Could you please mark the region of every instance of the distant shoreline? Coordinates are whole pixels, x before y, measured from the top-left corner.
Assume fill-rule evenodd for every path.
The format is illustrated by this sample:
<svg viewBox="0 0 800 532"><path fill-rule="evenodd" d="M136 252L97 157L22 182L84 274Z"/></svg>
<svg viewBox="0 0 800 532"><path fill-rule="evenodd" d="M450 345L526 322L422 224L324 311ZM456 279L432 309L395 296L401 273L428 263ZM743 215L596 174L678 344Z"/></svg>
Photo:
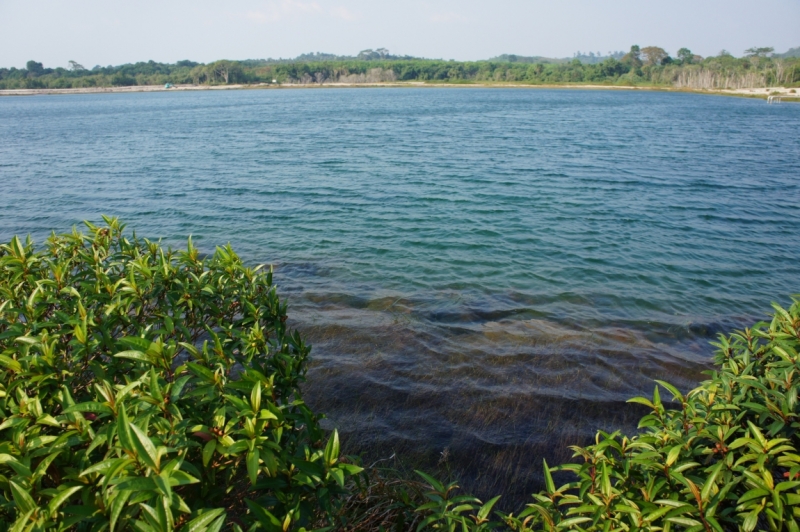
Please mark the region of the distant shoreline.
<svg viewBox="0 0 800 532"><path fill-rule="evenodd" d="M351 88L423 87L428 88L508 88L598 90L635 90L723 95L766 99L770 96L778 96L789 101L800 101L800 94L789 92L796 89L781 87L775 87L740 89L698 89L651 86L640 86L577 84L551 84L543 85L504 83L487 83L483 82L469 83L416 82L346 83L302 84L268 84L204 85L176 85L169 88L159 85L49 89L18 89L0 90L0 96L25 96L48 95L81 94L160 92L224 90L254 90Z"/></svg>

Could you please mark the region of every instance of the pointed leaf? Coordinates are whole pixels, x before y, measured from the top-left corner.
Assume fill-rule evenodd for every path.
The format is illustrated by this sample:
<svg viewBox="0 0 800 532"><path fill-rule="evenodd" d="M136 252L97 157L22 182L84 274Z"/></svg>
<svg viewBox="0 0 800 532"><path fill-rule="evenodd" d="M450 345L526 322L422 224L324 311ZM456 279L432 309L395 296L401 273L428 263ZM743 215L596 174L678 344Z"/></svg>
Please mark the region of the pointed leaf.
<svg viewBox="0 0 800 532"><path fill-rule="evenodd" d="M8 483L11 489L13 498L17 506L21 512L27 512L34 509L38 506L27 490L13 481L9 481Z"/></svg>
<svg viewBox="0 0 800 532"><path fill-rule="evenodd" d="M257 481L259 462L259 454L258 450L251 450L247 455L247 469L250 480L252 485L255 485Z"/></svg>
<svg viewBox="0 0 800 532"><path fill-rule="evenodd" d="M55 496L51 500L48 504L48 508L50 512L51 516L55 514L58 508L65 502L74 494L79 491L84 487L82 486L74 486L61 491Z"/></svg>
<svg viewBox="0 0 800 532"><path fill-rule="evenodd" d="M156 364L156 362L152 356L144 353L140 351L135 351L131 350L121 352L114 355L115 358L124 358L148 363L149 364Z"/></svg>
<svg viewBox="0 0 800 532"><path fill-rule="evenodd" d="M545 483L548 494L554 494L556 490L552 476L546 460L543 460L543 471L545 479Z"/></svg>
<svg viewBox="0 0 800 532"><path fill-rule="evenodd" d="M201 532L205 530L207 526L219 516L224 514L224 508L218 508L206 511L186 524L181 530L181 532Z"/></svg>
<svg viewBox="0 0 800 532"><path fill-rule="evenodd" d="M217 442L214 438L205 444L203 451L203 465L207 467L209 464L213 455L217 445Z"/></svg>
<svg viewBox="0 0 800 532"><path fill-rule="evenodd" d="M132 495L133 491L122 491L117 494L111 506L110 525L110 532L113 532L116 523L121 513L124 509L128 498Z"/></svg>
<svg viewBox="0 0 800 532"><path fill-rule="evenodd" d="M335 464L338 459L339 455L340 446L339 441L338 432L335 428L332 435L329 439L324 452L324 459L327 466L331 466Z"/></svg>
<svg viewBox="0 0 800 532"><path fill-rule="evenodd" d="M149 437L136 425L133 423L129 423L132 436L132 442L137 452L138 457L149 467L158 472L159 470L159 457L156 449Z"/></svg>
<svg viewBox="0 0 800 532"><path fill-rule="evenodd" d="M261 382L256 382L253 387L251 394L251 405L253 412L258 412L260 408L261 400Z"/></svg>

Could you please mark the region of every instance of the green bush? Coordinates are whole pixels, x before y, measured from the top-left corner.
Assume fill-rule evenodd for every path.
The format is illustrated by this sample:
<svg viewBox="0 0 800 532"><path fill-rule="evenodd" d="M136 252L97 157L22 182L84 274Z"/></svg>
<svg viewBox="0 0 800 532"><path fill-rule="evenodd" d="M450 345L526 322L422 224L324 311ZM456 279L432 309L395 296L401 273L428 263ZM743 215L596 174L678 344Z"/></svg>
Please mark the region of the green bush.
<svg viewBox="0 0 800 532"><path fill-rule="evenodd" d="M177 253L149 241L125 236L118 220L106 218L103 228L88 224L89 234L52 235L40 251L16 238L0 250L0 528L21 531L51 529L167 531L180 528L188 532L248 529L289 530L321 522L332 512L348 479L361 469L340 459L337 433L325 440L316 415L303 403L298 386L304 377L309 350L298 334L286 331L286 305L277 298L271 272L245 267L230 247L218 248L212 257L203 258L189 240L187 250Z"/></svg>

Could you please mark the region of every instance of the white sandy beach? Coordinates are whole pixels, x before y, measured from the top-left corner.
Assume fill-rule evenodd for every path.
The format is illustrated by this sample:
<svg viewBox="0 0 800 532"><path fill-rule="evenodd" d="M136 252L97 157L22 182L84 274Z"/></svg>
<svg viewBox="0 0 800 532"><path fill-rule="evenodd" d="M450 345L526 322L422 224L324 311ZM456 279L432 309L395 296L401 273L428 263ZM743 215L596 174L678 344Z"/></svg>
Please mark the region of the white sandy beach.
<svg viewBox="0 0 800 532"><path fill-rule="evenodd" d="M548 89L603 90L649 90L675 92L691 92L765 98L772 96L779 96L790 99L800 99L799 89L777 87L734 89L681 89L666 87L639 86L583 85L540 85L501 83L432 83L416 82L345 83L302 84L298 83L268 84L264 83L247 85L243 84L227 85L176 85L169 88L159 85L49 89L22 89L0 90L0 96L23 96L71 94L120 93L189 91L212 90L277 89L351 88L362 87L419 87L442 88L523 88L531 89L544 88Z"/></svg>

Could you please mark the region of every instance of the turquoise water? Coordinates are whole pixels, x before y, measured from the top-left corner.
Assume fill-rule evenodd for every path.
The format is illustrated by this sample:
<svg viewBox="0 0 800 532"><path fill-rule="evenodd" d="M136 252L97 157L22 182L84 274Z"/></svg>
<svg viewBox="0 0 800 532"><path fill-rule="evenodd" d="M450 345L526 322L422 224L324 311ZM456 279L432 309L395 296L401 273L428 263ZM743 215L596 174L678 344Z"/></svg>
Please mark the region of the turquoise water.
<svg viewBox="0 0 800 532"><path fill-rule="evenodd" d="M0 238L29 233L38 239L104 213L121 216L136 232L180 245L190 233L205 251L229 240L247 261L274 263L281 293L289 298L294 322L316 346L306 395L361 446L397 446L435 455L447 446L460 468L485 467L483 448L497 453L548 452L554 441L578 442L595 428L629 422L624 399L651 390L654 377L691 387L710 360L709 338L768 315L771 301L788 302L790 294L800 292L800 106L701 95L610 91L435 88L423 89L266 90L0 98Z"/></svg>

